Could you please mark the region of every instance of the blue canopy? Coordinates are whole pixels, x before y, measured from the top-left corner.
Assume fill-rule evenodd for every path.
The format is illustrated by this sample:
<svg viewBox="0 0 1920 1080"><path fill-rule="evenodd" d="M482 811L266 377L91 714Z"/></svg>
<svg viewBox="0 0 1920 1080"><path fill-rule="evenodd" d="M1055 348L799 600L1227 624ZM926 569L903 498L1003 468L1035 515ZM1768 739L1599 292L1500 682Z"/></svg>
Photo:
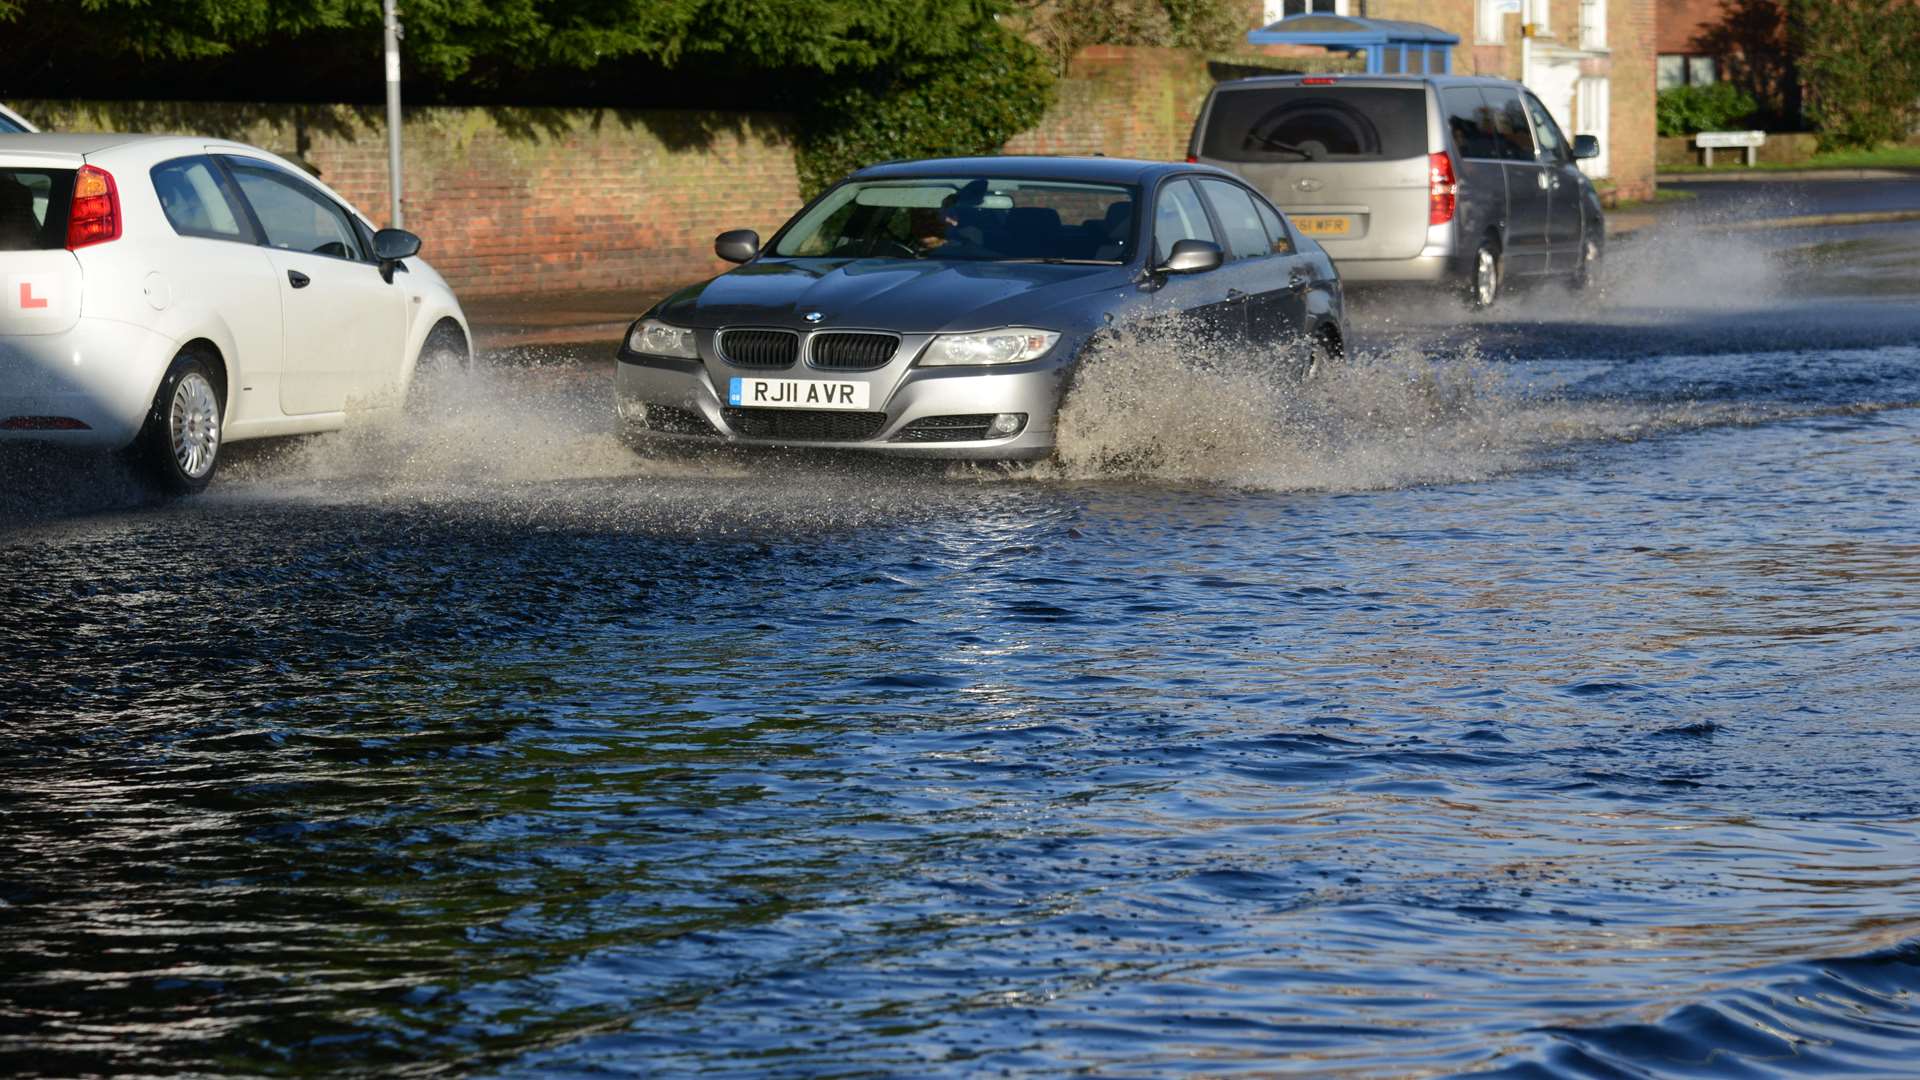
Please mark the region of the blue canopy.
<svg viewBox="0 0 1920 1080"><path fill-rule="evenodd" d="M1460 43L1459 36L1427 24L1408 21L1351 17L1320 13L1293 15L1248 33L1247 40L1255 44L1282 44L1316 46L1342 51L1365 53L1368 73L1446 73L1451 71L1451 49Z"/></svg>

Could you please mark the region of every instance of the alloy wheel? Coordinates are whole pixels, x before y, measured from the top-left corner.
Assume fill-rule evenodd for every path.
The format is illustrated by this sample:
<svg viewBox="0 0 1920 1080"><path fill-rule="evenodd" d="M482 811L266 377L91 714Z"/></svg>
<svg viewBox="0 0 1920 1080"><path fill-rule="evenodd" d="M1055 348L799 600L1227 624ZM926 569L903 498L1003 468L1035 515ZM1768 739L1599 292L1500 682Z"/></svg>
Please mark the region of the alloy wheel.
<svg viewBox="0 0 1920 1080"><path fill-rule="evenodd" d="M189 479L197 480L211 473L218 452L221 434L218 398L209 382L199 371L190 371L176 384L169 411L169 427L174 458L182 473Z"/></svg>
<svg viewBox="0 0 1920 1080"><path fill-rule="evenodd" d="M1484 308L1492 306L1497 294L1499 279L1499 274L1497 258L1491 249L1483 246L1477 251L1474 284L1474 296L1477 306Z"/></svg>

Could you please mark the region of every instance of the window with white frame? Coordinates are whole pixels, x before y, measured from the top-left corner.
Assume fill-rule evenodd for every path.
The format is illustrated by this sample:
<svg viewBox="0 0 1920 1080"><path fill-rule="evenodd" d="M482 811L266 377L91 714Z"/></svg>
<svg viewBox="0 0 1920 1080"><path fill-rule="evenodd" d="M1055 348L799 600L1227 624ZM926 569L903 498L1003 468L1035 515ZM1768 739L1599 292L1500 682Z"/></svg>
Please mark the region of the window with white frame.
<svg viewBox="0 0 1920 1080"><path fill-rule="evenodd" d="M1580 48L1590 50L1597 50L1606 48L1606 39L1607 5L1606 0L1581 0L1580 23Z"/></svg>
<svg viewBox="0 0 1920 1080"><path fill-rule="evenodd" d="M1505 25L1507 17L1522 12L1522 0L1476 0L1476 42L1488 44L1498 44L1506 42Z"/></svg>
<svg viewBox="0 0 1920 1080"><path fill-rule="evenodd" d="M1285 17L1304 14L1329 14L1345 16L1349 14L1350 0L1264 0L1264 17L1267 24Z"/></svg>

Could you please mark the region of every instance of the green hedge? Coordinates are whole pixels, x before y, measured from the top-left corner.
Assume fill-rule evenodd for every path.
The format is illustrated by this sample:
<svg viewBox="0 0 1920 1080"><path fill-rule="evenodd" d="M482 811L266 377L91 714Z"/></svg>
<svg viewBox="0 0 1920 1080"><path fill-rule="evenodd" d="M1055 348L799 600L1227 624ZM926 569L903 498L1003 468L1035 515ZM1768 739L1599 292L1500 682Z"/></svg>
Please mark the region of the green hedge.
<svg viewBox="0 0 1920 1080"><path fill-rule="evenodd" d="M1728 81L1707 84L1675 87L1659 92L1656 105L1656 123L1659 136L1681 136L1706 131L1743 130L1758 107L1752 96Z"/></svg>
<svg viewBox="0 0 1920 1080"><path fill-rule="evenodd" d="M1054 99L1053 75L1037 49L992 22L981 26L979 42L966 57L932 59L896 69L829 93L809 108L803 120L797 156L803 197L811 198L848 173L863 166L894 159L997 153L1014 136L1037 125Z"/></svg>

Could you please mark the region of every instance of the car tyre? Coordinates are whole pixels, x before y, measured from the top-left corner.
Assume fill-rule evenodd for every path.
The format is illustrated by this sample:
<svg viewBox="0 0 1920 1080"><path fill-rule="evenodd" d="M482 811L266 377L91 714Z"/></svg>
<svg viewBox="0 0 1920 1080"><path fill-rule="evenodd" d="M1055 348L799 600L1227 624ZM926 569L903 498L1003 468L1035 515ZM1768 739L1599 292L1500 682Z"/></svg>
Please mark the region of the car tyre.
<svg viewBox="0 0 1920 1080"><path fill-rule="evenodd" d="M223 431L224 407L215 363L194 351L184 351L175 357L160 383L148 415L135 442L136 456L151 480L165 493L182 495L200 492L207 487L219 462Z"/></svg>
<svg viewBox="0 0 1920 1080"><path fill-rule="evenodd" d="M421 347L407 389L406 404L408 411L418 411L425 407L441 384L449 378L469 372L472 367L471 353L464 334L454 322L444 320L434 327Z"/></svg>
<svg viewBox="0 0 1920 1080"><path fill-rule="evenodd" d="M1497 300L1503 281L1503 268L1499 245L1489 237L1478 246L1471 264L1466 299L1469 307L1475 310L1485 310L1491 308Z"/></svg>
<svg viewBox="0 0 1920 1080"><path fill-rule="evenodd" d="M1570 287L1576 291L1583 291L1589 288L1597 277L1602 256L1602 248L1598 237L1587 235L1582 239L1581 257L1570 278Z"/></svg>

